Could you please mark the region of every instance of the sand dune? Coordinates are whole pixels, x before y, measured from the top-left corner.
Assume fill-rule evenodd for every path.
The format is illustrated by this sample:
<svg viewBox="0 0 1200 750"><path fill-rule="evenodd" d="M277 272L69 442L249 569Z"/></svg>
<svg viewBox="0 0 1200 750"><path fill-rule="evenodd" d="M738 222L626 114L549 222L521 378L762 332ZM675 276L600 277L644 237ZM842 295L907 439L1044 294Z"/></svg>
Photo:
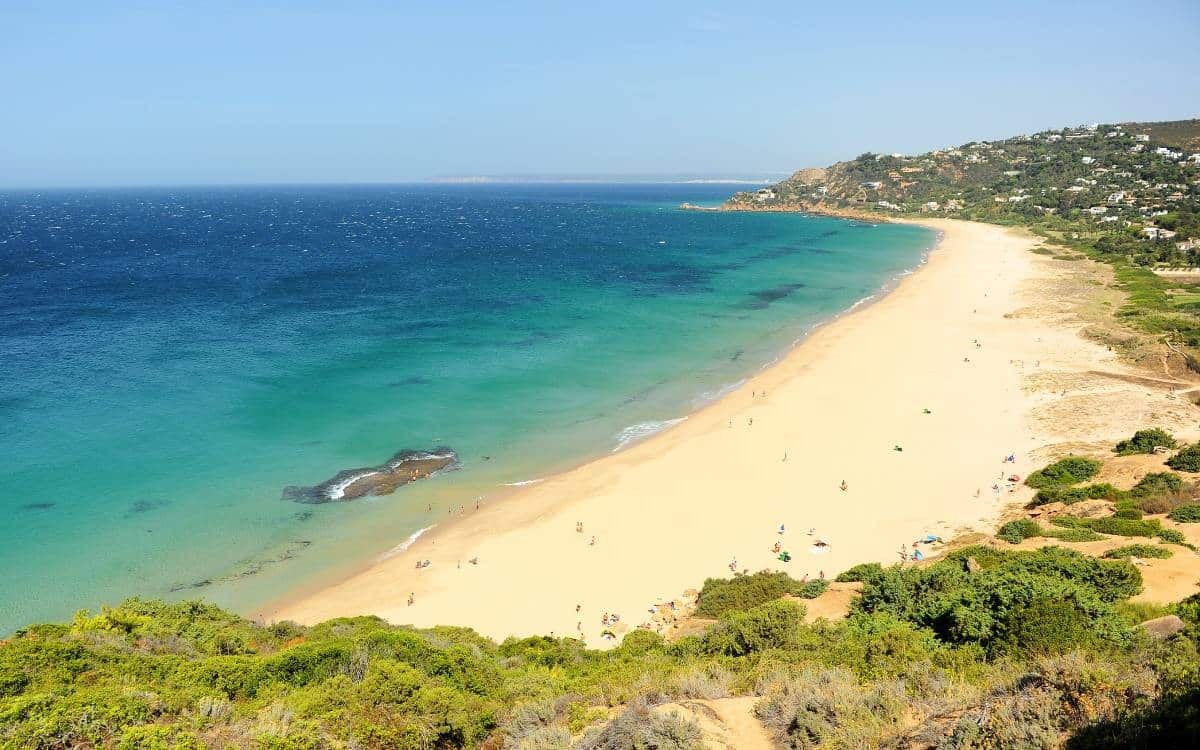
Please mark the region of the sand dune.
<svg viewBox="0 0 1200 750"><path fill-rule="evenodd" d="M1075 325L1051 315L1020 314L1033 301L1049 262L1027 251L1038 241L1013 230L972 223L937 220L921 222L944 233L925 265L885 297L821 328L778 364L672 429L618 453L548 479L429 533L407 550L314 594L267 609L265 618L314 622L337 616L372 613L397 623L467 625L497 639L516 634L583 634L590 645L603 645L601 615L619 612L623 626L634 627L648 619L648 608L699 585L706 576L727 576L734 558L739 570L780 569L797 577L829 575L862 561L895 562L902 546L930 532L945 537L965 529L988 528L1007 503L1027 498L1025 489L992 491L1000 478L1034 469L1032 453L1065 438L1060 423L1032 418L1033 410L1072 397L1058 386L1078 373L1121 370L1104 347L1082 340ZM793 556L790 563L779 562L771 548L777 541ZM414 563L425 558L433 565L418 571ZM1016 464L1001 463L1015 453Z"/></svg>

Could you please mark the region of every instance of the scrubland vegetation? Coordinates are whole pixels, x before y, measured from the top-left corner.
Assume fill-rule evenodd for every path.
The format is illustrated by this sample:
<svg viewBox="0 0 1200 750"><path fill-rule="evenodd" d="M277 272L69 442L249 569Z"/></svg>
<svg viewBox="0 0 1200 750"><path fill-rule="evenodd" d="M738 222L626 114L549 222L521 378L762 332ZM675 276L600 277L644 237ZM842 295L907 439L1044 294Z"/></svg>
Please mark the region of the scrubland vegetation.
<svg viewBox="0 0 1200 750"><path fill-rule="evenodd" d="M803 602L782 596L804 590L804 584L777 573L706 581L700 605L718 621L702 635L670 641L638 629L611 651L588 650L574 639L538 637L494 643L464 628L417 630L366 617L334 620L312 627L256 624L204 603L130 600L65 624L39 625L22 630L0 647L0 742L11 748L105 747L122 748L256 747L277 750L320 748L700 748L700 734L687 720L652 713L651 706L673 700L757 693L756 713L783 747L867 747L907 738L936 748L1045 747L1074 731L1094 746L1118 746L1200 730L1194 702L1200 679L1200 600L1193 598L1173 608L1189 624L1184 633L1162 642L1141 633L1125 601L1142 588L1139 570L1123 560L1100 560L1061 548L1012 552L976 545L921 567L862 565L845 574L863 583L846 621L805 624Z"/></svg>
<svg viewBox="0 0 1200 750"><path fill-rule="evenodd" d="M655 707L670 703L753 695L754 713L778 746L786 748L1154 748L1182 746L1200 733L1200 594L1171 605L1133 603L1144 584L1138 565L1193 552L1180 532L1147 515L1166 513L1175 521L1200 521L1192 485L1173 472L1149 472L1129 491L1085 482L1099 474L1101 462L1075 455L1047 466L1026 480L1039 490L1034 509L1059 501L1062 509L1046 517L1016 519L999 528L996 538L1014 544L1031 537L1053 537L1058 544L1124 537L1129 541L1096 557L1053 544L1031 551L991 545L967 546L920 565L857 564L836 578L860 583L845 620L805 622L805 600L821 596L829 584L767 571L704 581L693 615L702 626L670 642L648 630L633 630L611 651L590 650L574 638L530 637L496 643L462 627L415 629L369 617L343 618L308 627L287 623L259 625L206 603L132 600L94 612L79 612L71 623L32 625L0 643L0 748L40 748L338 750L479 748L489 750L702 750L707 740L696 721ZM1144 453L1167 443L1160 431L1142 431L1117 447L1116 453ZM1071 516L1071 505L1086 499L1104 501L1104 515ZM1165 633L1139 624L1166 615L1178 617Z"/></svg>

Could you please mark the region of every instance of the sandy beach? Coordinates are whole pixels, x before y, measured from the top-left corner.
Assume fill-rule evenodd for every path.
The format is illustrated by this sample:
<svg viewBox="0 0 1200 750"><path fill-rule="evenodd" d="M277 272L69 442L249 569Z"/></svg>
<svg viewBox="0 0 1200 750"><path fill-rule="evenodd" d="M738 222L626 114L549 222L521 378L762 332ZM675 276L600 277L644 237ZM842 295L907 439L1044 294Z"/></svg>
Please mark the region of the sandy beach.
<svg viewBox="0 0 1200 750"><path fill-rule="evenodd" d="M785 570L796 578L829 576L863 561L896 562L903 547L928 533L947 538L967 530L988 530L1007 504L1026 499L1028 490L1003 480L1040 466L1048 450L1070 441L1107 440L1113 425L1170 412L1165 389L1133 381L1105 347L1081 338L1078 323L1047 298L1050 259L1028 252L1039 240L1016 230L951 220L921 221L943 235L924 265L883 298L825 325L773 366L684 422L629 449L578 467L437 527L406 550L323 590L261 611L263 618L311 623L338 616L375 614L397 624L469 626L493 638L530 634L583 635L590 645L603 645L601 616L618 612L624 631L650 619L648 609L731 570ZM1124 406L1107 416L1093 413L1105 398ZM776 559L775 543L792 555L790 563Z"/></svg>

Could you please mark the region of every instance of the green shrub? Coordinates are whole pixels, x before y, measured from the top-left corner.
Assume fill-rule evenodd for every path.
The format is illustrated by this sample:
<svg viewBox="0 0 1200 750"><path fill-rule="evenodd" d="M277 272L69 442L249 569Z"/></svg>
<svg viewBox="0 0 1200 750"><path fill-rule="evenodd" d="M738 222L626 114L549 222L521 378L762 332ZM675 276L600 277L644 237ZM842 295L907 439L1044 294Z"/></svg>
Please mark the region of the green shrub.
<svg viewBox="0 0 1200 750"><path fill-rule="evenodd" d="M862 563L852 567L838 575L834 580L838 582L856 582L865 581L876 578L882 574L883 570L882 566L878 563Z"/></svg>
<svg viewBox="0 0 1200 750"><path fill-rule="evenodd" d="M1057 539L1064 542L1077 543L1105 540L1104 536L1086 528L1063 528L1061 529L1043 529L1041 536Z"/></svg>
<svg viewBox="0 0 1200 750"><path fill-rule="evenodd" d="M1160 428L1138 430L1130 439L1120 441L1113 450L1120 455L1146 454L1152 453L1156 447L1176 448L1177 443L1173 436Z"/></svg>
<svg viewBox="0 0 1200 750"><path fill-rule="evenodd" d="M1134 557L1164 559L1172 557L1174 552L1161 546L1141 544L1133 544L1111 549L1104 553L1103 557L1113 559Z"/></svg>
<svg viewBox="0 0 1200 750"><path fill-rule="evenodd" d="M1086 481L1098 473L1102 465L1100 461L1089 458L1077 456L1068 456L1029 475L1026 480L1027 485L1036 489L1058 487L1064 487Z"/></svg>
<svg viewBox="0 0 1200 750"><path fill-rule="evenodd" d="M1143 536L1150 537L1155 536L1162 531L1161 525L1157 520L1149 519L1126 518L1115 516L1100 518L1086 518L1067 516L1062 516L1052 519L1051 523L1062 528L1075 529L1087 529L1104 534L1120 536Z"/></svg>
<svg viewBox="0 0 1200 750"><path fill-rule="evenodd" d="M786 595L800 596L805 585L782 572L761 571L750 575L737 574L731 579L720 579L710 578L705 581L698 598L698 605L694 613L702 617L718 618L732 611L744 611Z"/></svg>
<svg viewBox="0 0 1200 750"><path fill-rule="evenodd" d="M1143 513L1135 508L1122 508L1115 511L1113 517L1115 518L1124 519L1141 520Z"/></svg>
<svg viewBox="0 0 1200 750"><path fill-rule="evenodd" d="M951 557L925 568L889 568L876 580L864 584L862 595L852 603L851 618L886 613L922 627L929 627L945 641L958 644L976 644L992 652L1011 651L1010 634L1033 626L1013 614L1040 601L1069 601L1082 615L1097 639L1115 644L1127 644L1133 636L1127 624L1117 615L1111 604L1141 591L1141 576L1137 569L1126 562L1100 560L1060 547L1048 547L1033 551L1005 552L998 565L994 558L976 574L966 573L961 560ZM1060 618L1073 619L1074 613L1059 613Z"/></svg>
<svg viewBox="0 0 1200 750"><path fill-rule="evenodd" d="M1185 523L1193 523L1200 522L1200 503L1192 503L1179 506L1170 512L1167 517L1174 521Z"/></svg>
<svg viewBox="0 0 1200 750"><path fill-rule="evenodd" d="M806 582L801 586L797 596L806 599L813 599L818 597L829 588L829 581L824 579L819 579Z"/></svg>
<svg viewBox="0 0 1200 750"><path fill-rule="evenodd" d="M1131 519L1112 517L1091 519L1087 527L1095 531L1104 534L1120 536L1143 536L1148 537L1155 536L1161 529L1161 524L1155 520Z"/></svg>
<svg viewBox="0 0 1200 750"><path fill-rule="evenodd" d="M1000 527L996 534L997 538L1016 545L1025 539L1042 535L1042 529L1036 522L1030 519L1018 519L1006 523Z"/></svg>
<svg viewBox="0 0 1200 750"><path fill-rule="evenodd" d="M1191 547L1187 542L1186 537L1179 531L1175 529L1168 529L1164 528L1155 534L1155 537L1166 543L1175 544Z"/></svg>
<svg viewBox="0 0 1200 750"><path fill-rule="evenodd" d="M1109 483L1098 483L1079 487L1050 487L1038 490L1029 506L1034 507L1053 502L1061 502L1068 505L1088 499L1117 499L1122 493Z"/></svg>
<svg viewBox="0 0 1200 750"><path fill-rule="evenodd" d="M731 612L705 633L702 639L702 648L705 653L729 656L741 656L769 649L785 648L795 643L805 611L801 605L789 600L778 600L766 603L749 610Z"/></svg>
<svg viewBox="0 0 1200 750"><path fill-rule="evenodd" d="M1187 445L1175 455L1166 461L1166 465L1173 469L1180 471L1193 472L1191 473L1200 472L1200 444Z"/></svg>
<svg viewBox="0 0 1200 750"><path fill-rule="evenodd" d="M1095 636L1089 614L1072 598L1040 597L1023 606L1009 611L997 626L996 649L1005 652L1024 652L1036 654L1055 654L1088 647L1094 644Z"/></svg>
<svg viewBox="0 0 1200 750"><path fill-rule="evenodd" d="M1146 475L1130 490L1129 494L1134 497L1143 497L1166 494L1180 491L1183 487L1183 480L1179 475L1172 472L1154 472Z"/></svg>

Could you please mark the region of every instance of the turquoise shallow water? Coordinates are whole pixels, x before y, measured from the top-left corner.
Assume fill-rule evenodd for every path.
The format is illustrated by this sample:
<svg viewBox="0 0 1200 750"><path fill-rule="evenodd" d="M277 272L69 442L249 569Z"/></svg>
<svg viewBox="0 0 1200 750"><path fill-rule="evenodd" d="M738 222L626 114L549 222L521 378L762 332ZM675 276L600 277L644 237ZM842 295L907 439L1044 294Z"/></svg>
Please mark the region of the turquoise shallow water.
<svg viewBox="0 0 1200 750"><path fill-rule="evenodd" d="M458 506L649 435L778 356L814 325L852 306L919 262L934 235L919 228L794 215L683 212L679 202L718 203L730 188L710 185L319 187L0 193L0 496L1 632L129 596L202 596L245 611L293 588L331 579L385 551ZM399 450L448 445L459 453L462 468L379 497L316 506L281 500L283 486L323 482L342 469L380 463Z"/></svg>

